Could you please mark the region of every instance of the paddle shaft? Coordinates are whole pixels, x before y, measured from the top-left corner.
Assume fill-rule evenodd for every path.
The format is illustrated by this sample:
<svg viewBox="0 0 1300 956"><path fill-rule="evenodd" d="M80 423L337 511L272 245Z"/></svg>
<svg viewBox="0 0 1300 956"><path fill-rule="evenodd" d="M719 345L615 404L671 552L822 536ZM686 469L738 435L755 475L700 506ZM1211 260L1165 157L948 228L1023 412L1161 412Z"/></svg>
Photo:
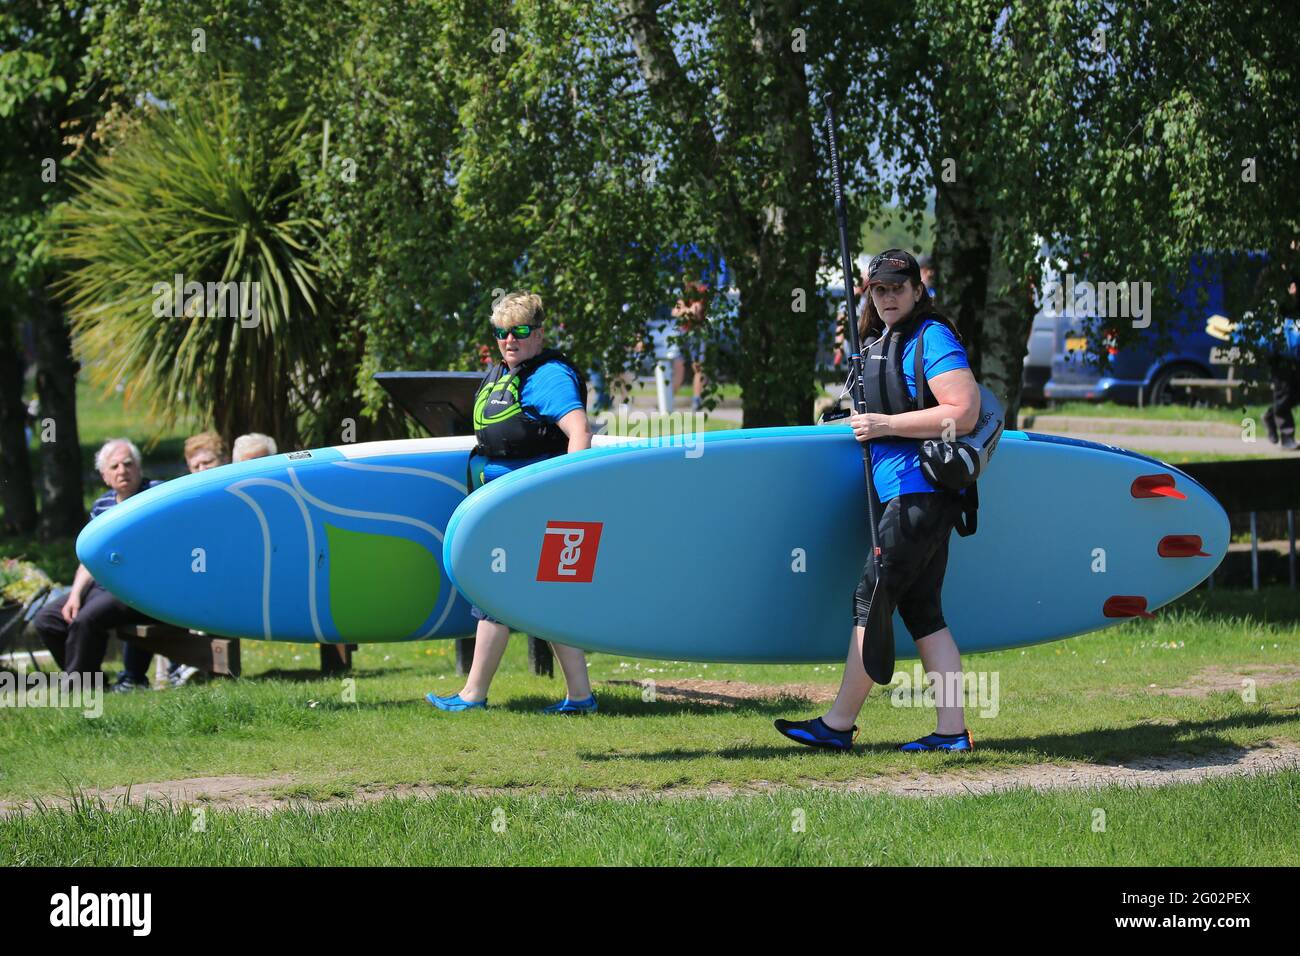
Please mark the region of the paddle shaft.
<svg viewBox="0 0 1300 956"><path fill-rule="evenodd" d="M856 412L864 414L867 410L865 388L864 361L861 351L848 233L847 210L842 186L838 139L832 97L829 93L825 98L834 200L845 286L846 304L846 321L850 347L849 361L855 381L850 395ZM873 562L879 575L880 556L874 495L871 452L868 445L864 443L862 447L868 493L868 506L871 531Z"/></svg>
<svg viewBox="0 0 1300 956"><path fill-rule="evenodd" d="M862 444L875 585L871 601L871 610L865 630L863 648L864 666L872 680L883 684L892 680L893 660L892 606L882 585L882 560L878 537L876 502L870 445ZM855 411L860 414L867 412L865 385L865 364L862 356L850 252L846 203L843 192L837 130L832 96L828 93L825 98L827 129L831 163L832 183L846 297L846 320L850 350L849 361L855 382L850 392Z"/></svg>

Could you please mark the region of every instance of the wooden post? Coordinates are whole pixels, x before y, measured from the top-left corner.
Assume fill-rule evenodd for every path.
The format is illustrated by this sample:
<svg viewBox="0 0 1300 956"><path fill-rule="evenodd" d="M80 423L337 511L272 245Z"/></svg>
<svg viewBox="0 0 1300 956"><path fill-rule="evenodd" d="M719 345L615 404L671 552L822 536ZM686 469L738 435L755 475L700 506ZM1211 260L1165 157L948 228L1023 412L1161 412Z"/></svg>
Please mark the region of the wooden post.
<svg viewBox="0 0 1300 956"><path fill-rule="evenodd" d="M1287 520L1289 544L1288 560L1289 574L1289 583L1292 590L1296 590L1296 543L1294 519L1294 510L1288 508L1287 515Z"/></svg>
<svg viewBox="0 0 1300 956"><path fill-rule="evenodd" d="M539 676L554 677L554 656L548 641L529 636L527 639L528 643L528 655L530 672Z"/></svg>
<svg viewBox="0 0 1300 956"><path fill-rule="evenodd" d="M457 676L467 676L471 668L475 645L475 638L471 637L455 640L455 667Z"/></svg>
<svg viewBox="0 0 1300 956"><path fill-rule="evenodd" d="M225 639L213 638L211 645L212 661L214 673L225 674L234 677L240 676L242 668L240 642L236 639Z"/></svg>
<svg viewBox="0 0 1300 956"><path fill-rule="evenodd" d="M1251 510L1250 515L1251 545L1251 558L1252 590L1257 592L1260 586L1258 556L1258 542L1256 512Z"/></svg>
<svg viewBox="0 0 1300 956"><path fill-rule="evenodd" d="M352 654L357 648L357 644L337 644L321 643L320 648L320 667L322 674L344 673L350 671L352 667Z"/></svg>

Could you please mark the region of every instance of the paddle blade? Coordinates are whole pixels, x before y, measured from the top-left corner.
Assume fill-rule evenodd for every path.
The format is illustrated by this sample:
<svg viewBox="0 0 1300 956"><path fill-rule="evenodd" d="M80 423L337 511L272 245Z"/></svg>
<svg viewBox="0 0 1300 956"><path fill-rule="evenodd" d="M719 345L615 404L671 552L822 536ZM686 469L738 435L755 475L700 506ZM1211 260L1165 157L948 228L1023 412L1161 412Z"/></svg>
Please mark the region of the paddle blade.
<svg viewBox="0 0 1300 956"><path fill-rule="evenodd" d="M892 623L893 617L893 606L878 578L871 595L869 616L865 628L863 647L863 664L866 672L875 684L886 685L892 682L895 664L895 647Z"/></svg>

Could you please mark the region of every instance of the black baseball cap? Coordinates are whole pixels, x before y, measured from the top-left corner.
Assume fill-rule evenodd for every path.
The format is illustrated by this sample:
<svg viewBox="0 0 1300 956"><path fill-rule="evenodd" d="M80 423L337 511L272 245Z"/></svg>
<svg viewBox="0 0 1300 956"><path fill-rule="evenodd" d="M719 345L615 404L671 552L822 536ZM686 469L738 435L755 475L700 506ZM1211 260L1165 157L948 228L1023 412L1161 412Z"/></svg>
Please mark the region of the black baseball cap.
<svg viewBox="0 0 1300 956"><path fill-rule="evenodd" d="M915 258L905 250L897 249L890 249L874 257L868 265L868 284L900 284L906 279L910 279L916 285L920 285L920 268Z"/></svg>

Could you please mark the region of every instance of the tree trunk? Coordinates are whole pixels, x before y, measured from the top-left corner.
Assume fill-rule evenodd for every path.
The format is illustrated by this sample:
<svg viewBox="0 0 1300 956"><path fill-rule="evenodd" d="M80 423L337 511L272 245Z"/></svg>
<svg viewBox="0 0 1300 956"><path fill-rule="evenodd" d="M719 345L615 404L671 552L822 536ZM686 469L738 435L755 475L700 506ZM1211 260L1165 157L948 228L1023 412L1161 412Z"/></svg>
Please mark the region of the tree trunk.
<svg viewBox="0 0 1300 956"><path fill-rule="evenodd" d="M940 177L936 185L934 262L937 274L937 304L939 311L956 323L976 379L981 379L985 337L983 331L990 261L989 225L978 204L974 189L960 177L954 182L946 182Z"/></svg>
<svg viewBox="0 0 1300 956"><path fill-rule="evenodd" d="M677 59L668 32L657 16L661 4L651 0L623 0L622 10L639 69L653 103L673 129L680 131L676 155L692 182L692 196L705 198L700 219L716 224L714 237L732 266L740 295L739 328L741 347L739 376L744 405L744 427L811 424L814 398L814 366L819 325L815 277L820 250L833 244L833 235L814 236L811 226L829 221L829 214L815 215L818 195L808 89L803 60L790 47L791 30L800 25L800 5L792 0L759 1L749 9L747 43L719 50L723 73L743 84L754 61L771 64L773 82L731 91L728 141L720 142L710 123L710 103L715 91L698 89ZM745 143L744 151L761 153L772 173L748 179L728 166L737 138ZM735 27L742 30L743 14L737 13Z"/></svg>
<svg viewBox="0 0 1300 956"><path fill-rule="evenodd" d="M762 144L774 171L756 184L761 207L752 210L747 235L750 245L740 260L757 266L740 286L741 384L744 405L743 428L812 424L815 394L814 373L821 313L815 287L820 250L833 246L834 234L816 235L817 225L830 222L829 209L818 209L817 171L807 82L802 58L790 50L791 31L800 24L800 5L789 0L755 3L751 15L753 60L771 64L773 82L754 92L751 107L741 112L751 126L747 133Z"/></svg>
<svg viewBox="0 0 1300 956"><path fill-rule="evenodd" d="M1025 357L1035 309L1026 277L1014 274L1008 263L1012 261L1011 246L1015 239L1004 227L994 233L991 249L986 314L981 326L981 384L986 385L1003 403L1007 428L1015 428L1017 424Z"/></svg>
<svg viewBox="0 0 1300 956"><path fill-rule="evenodd" d="M0 321L0 462L4 462L0 474L0 502L4 510L0 531L7 534L29 534L36 529L37 512L26 430L26 409L23 399L24 364L17 330L10 318Z"/></svg>
<svg viewBox="0 0 1300 956"><path fill-rule="evenodd" d="M806 257L804 262L785 258L786 248L769 260L760 252L757 269L743 267L735 270L740 291L739 326L742 353L738 375L744 401L743 428L812 424L814 398L813 377L817 339L818 300L814 296L816 258ZM792 310L796 289L806 290L803 313Z"/></svg>
<svg viewBox="0 0 1300 956"><path fill-rule="evenodd" d="M42 501L39 532L43 538L70 537L77 534L85 522L82 465L76 409L76 380L78 365L72 355L70 338L62 308L48 297L43 288L34 295L34 326L37 362L37 386L40 409L37 431L44 431L44 422L52 422L54 440L41 442L41 471Z"/></svg>
<svg viewBox="0 0 1300 956"><path fill-rule="evenodd" d="M1014 276L1009 264L1009 244L1014 240L980 204L974 190L963 183L939 182L936 195L936 236L934 258L939 277L937 303L940 311L953 320L961 334L976 380L990 389L1003 404L1008 428L1015 428L1018 415L1023 367L1034 310L1025 277Z"/></svg>

